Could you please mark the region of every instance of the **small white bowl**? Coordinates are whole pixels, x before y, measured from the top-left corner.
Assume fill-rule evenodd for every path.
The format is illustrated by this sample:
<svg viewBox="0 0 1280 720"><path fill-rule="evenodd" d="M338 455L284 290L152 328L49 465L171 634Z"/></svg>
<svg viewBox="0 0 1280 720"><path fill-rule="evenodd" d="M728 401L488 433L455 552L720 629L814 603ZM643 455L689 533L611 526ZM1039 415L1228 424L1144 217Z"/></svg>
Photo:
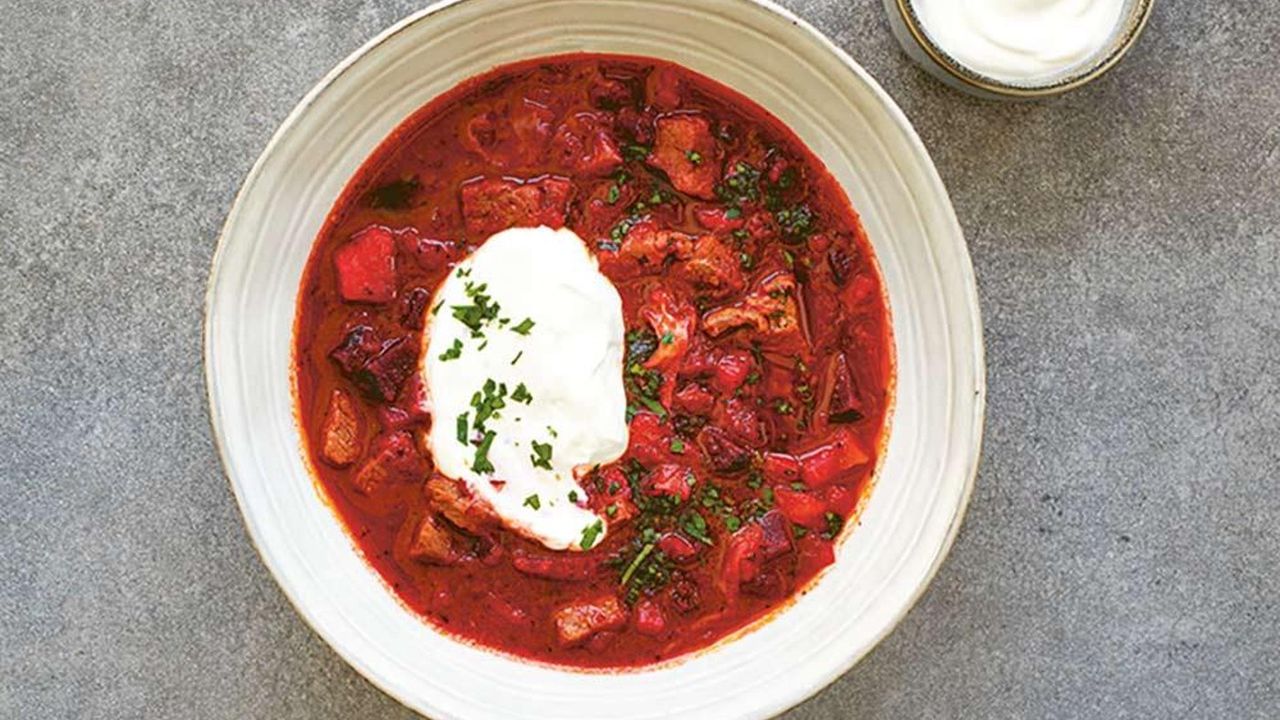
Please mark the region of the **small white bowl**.
<svg viewBox="0 0 1280 720"><path fill-rule="evenodd" d="M228 216L215 256L208 290L205 344L208 391L215 436L247 526L264 561L299 612L336 651L367 678L411 708L435 718L757 718L776 714L817 692L859 660L902 618L936 572L958 529L978 464L985 395L983 348L974 276L961 232L945 190L921 142L897 106L861 68L813 28L771 3L754 0L455 0L434 5L393 26L346 59L317 85L289 116L252 169ZM657 57L681 63L745 93L781 118L825 161L860 213L880 261L891 305L897 357L896 407L877 486L830 569L795 603L755 629L681 661L636 671L595 674L532 663L456 641L409 612L361 557L310 474L295 420L291 384L291 339L299 280L313 242L334 200L368 154L414 110L465 78L510 61L575 51L613 52Z"/></svg>
<svg viewBox="0 0 1280 720"><path fill-rule="evenodd" d="M1121 21L1101 48L1089 61L1060 75L1030 84L1015 84L987 76L954 58L932 38L917 16L913 0L883 0L893 33L908 56L924 69L949 86L985 99L1026 101L1053 97L1080 87L1099 78L1119 63L1141 34L1152 11L1155 0L1127 0Z"/></svg>

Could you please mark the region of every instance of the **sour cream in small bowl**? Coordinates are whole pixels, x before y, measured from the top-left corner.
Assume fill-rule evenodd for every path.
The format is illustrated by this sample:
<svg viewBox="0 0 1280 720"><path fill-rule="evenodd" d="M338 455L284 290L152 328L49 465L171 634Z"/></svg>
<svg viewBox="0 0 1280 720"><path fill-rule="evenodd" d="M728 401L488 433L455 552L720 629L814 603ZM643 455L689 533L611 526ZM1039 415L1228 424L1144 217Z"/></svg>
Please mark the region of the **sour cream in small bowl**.
<svg viewBox="0 0 1280 720"><path fill-rule="evenodd" d="M892 28L906 52L924 68L951 86L980 96L997 99L1031 99L1056 95L1083 85L1099 77L1117 63L1140 36L1155 0L885 0Z"/></svg>

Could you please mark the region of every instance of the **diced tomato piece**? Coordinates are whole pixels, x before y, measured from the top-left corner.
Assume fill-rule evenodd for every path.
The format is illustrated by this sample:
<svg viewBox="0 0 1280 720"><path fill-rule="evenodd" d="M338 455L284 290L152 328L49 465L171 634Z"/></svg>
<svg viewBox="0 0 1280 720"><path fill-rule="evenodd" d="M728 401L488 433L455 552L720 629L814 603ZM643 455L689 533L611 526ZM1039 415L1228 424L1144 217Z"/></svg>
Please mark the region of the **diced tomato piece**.
<svg viewBox="0 0 1280 720"><path fill-rule="evenodd" d="M797 556L796 573L797 578L808 578L823 568L832 564L835 559L832 542L823 539L816 533L810 533L796 540Z"/></svg>
<svg viewBox="0 0 1280 720"><path fill-rule="evenodd" d="M726 233L744 227L747 221L740 211L730 218L728 211L723 208L713 207L704 207L696 210L694 215L701 226L714 232Z"/></svg>
<svg viewBox="0 0 1280 720"><path fill-rule="evenodd" d="M598 488L590 493L589 507L596 512L605 514L608 518L610 526L626 521L638 514L638 509L633 501L630 484L621 469L616 466L611 466L601 471L598 480Z"/></svg>
<svg viewBox="0 0 1280 720"><path fill-rule="evenodd" d="M325 417L321 429L321 456L330 465L340 468L350 465L359 458L362 450L359 433L360 417L359 411L349 394L340 389L334 389L331 394Z"/></svg>
<svg viewBox="0 0 1280 720"><path fill-rule="evenodd" d="M680 113L661 116L656 120L654 146L647 160L650 165L665 172L676 190L701 199L710 200L715 199L715 185L721 179L722 167L722 153L712 134L710 122L699 114Z"/></svg>
<svg viewBox="0 0 1280 720"><path fill-rule="evenodd" d="M813 529L820 530L826 527L825 515L828 508L821 498L813 494L806 492L797 491L785 486L774 486L774 496L778 508L785 517L793 523Z"/></svg>
<svg viewBox="0 0 1280 720"><path fill-rule="evenodd" d="M351 239L336 250L334 256L339 294L345 301L376 304L388 302L395 297L396 277L395 238L391 230L382 226L370 226L353 235Z"/></svg>
<svg viewBox="0 0 1280 720"><path fill-rule="evenodd" d="M844 473L869 461L870 457L854 433L845 429L835 432L829 442L800 456L803 482L811 488L818 488L836 480Z"/></svg>
<svg viewBox="0 0 1280 720"><path fill-rule="evenodd" d="M546 555L534 555L518 551L513 554L512 564L520 572L537 577L566 581L585 581L591 579L600 568L600 559L594 555L574 554Z"/></svg>
<svg viewBox="0 0 1280 720"><path fill-rule="evenodd" d="M706 426L697 434L697 442L712 469L721 474L732 474L746 469L751 464L751 451L730 437L728 433L722 429L714 426Z"/></svg>
<svg viewBox="0 0 1280 720"><path fill-rule="evenodd" d="M654 414L649 412L639 412L633 418L629 427L630 440L629 453L642 463L649 465L657 464L667 461L670 457L670 444L673 437L672 429Z"/></svg>
<svg viewBox="0 0 1280 720"><path fill-rule="evenodd" d="M637 602L635 609L635 629L642 634L652 636L662 635L666 628L666 620L660 606L652 600L645 598Z"/></svg>
<svg viewBox="0 0 1280 720"><path fill-rule="evenodd" d="M378 437L371 446L369 456L354 477L353 482L356 491L365 495L371 495L390 484L420 480L428 470L427 462L418 454L411 434L406 432L397 432Z"/></svg>
<svg viewBox="0 0 1280 720"><path fill-rule="evenodd" d="M657 542L657 549L672 560L678 563L688 562L699 554L700 546L677 532L664 534Z"/></svg>
<svg viewBox="0 0 1280 720"><path fill-rule="evenodd" d="M771 485L787 485L801 480L801 466L799 460L791 454L778 452L764 453L762 470L766 481Z"/></svg>
<svg viewBox="0 0 1280 720"><path fill-rule="evenodd" d="M554 613L553 617L560 643L565 646L575 645L585 641L598 632L621 629L627 623L627 613L614 595L605 595L586 602L575 603L561 608Z"/></svg>
<svg viewBox="0 0 1280 720"><path fill-rule="evenodd" d="M554 228L563 228L573 190L573 184L568 179L551 176L525 182L507 178L486 178L466 183L461 190L462 208L468 233L475 241L511 227L532 227L545 225Z"/></svg>
<svg viewBox="0 0 1280 720"><path fill-rule="evenodd" d="M623 159L617 144L612 135L592 113L579 113L569 117L561 124L551 141L551 151L554 157L565 169L582 175L601 176L610 174L622 165Z"/></svg>
<svg viewBox="0 0 1280 720"><path fill-rule="evenodd" d="M695 383L690 383L674 394L673 409L685 413L703 416L709 415L713 410L715 402L715 396L706 389Z"/></svg>
<svg viewBox="0 0 1280 720"><path fill-rule="evenodd" d="M663 464L654 469L645 479L643 485L646 494L655 497L663 496L677 498L682 502L688 501L692 492L691 480L693 476L692 472L689 468L682 465L670 464Z"/></svg>
<svg viewBox="0 0 1280 720"><path fill-rule="evenodd" d="M715 360L711 378L712 384L720 393L732 393L744 385L747 379L755 368L755 362L751 355L744 351L730 351L719 353Z"/></svg>
<svg viewBox="0 0 1280 720"><path fill-rule="evenodd" d="M839 484L833 484L823 488L822 493L827 504L833 512L845 517L851 514L857 504L858 494L850 487Z"/></svg>

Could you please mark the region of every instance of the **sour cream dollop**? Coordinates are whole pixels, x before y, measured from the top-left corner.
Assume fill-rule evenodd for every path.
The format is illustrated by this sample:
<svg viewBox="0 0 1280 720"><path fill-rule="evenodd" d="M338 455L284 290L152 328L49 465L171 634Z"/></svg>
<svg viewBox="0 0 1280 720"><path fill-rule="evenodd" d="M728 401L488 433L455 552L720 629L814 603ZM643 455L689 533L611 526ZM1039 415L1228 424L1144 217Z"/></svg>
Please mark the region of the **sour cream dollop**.
<svg viewBox="0 0 1280 720"><path fill-rule="evenodd" d="M920 24L933 41L952 58L973 70L994 79L1016 85L1032 84L1057 77L1081 66L1096 56L1113 37L1124 15L1126 0L912 0Z"/></svg>
<svg viewBox="0 0 1280 720"><path fill-rule="evenodd" d="M587 508L578 477L592 467L618 460L628 445L622 366L625 328L620 297L583 242L573 231L541 227L512 229L495 234L456 267L438 289L427 312L421 373L433 420L428 441L438 472L461 480L490 505L506 526L552 549L587 550L604 539L608 521Z"/></svg>

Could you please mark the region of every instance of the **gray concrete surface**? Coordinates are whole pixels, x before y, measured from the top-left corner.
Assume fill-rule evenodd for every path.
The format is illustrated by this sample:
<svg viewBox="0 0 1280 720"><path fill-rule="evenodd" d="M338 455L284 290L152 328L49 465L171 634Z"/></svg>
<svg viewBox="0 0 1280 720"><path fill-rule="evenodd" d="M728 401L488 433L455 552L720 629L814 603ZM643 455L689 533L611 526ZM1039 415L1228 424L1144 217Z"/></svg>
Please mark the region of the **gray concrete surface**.
<svg viewBox="0 0 1280 720"><path fill-rule="evenodd" d="M916 124L947 181L972 248L987 326L990 396L986 455L967 521L941 574L907 620L863 663L788 718L1011 717L1275 717L1280 708L1280 128L1280 17L1271 1L1161 2L1144 40L1122 67L1095 85L1054 103L1007 106L979 102L943 88L906 62L891 38L878 0L793 0L785 3L822 28L879 78ZM406 1L262 2L8 0L0 18L0 718L294 718L409 717L408 712L352 672L293 612L252 550L212 447L203 396L199 331L204 284L215 236L236 188L275 127L316 79L369 36L419 5Z"/></svg>

